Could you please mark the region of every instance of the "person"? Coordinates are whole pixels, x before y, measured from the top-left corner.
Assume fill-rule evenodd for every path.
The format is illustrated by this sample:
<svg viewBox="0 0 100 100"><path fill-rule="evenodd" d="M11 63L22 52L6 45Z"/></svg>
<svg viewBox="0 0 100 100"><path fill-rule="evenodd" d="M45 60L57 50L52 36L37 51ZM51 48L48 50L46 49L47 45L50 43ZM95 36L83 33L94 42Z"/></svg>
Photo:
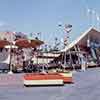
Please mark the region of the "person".
<svg viewBox="0 0 100 100"><path fill-rule="evenodd" d="M30 61L29 66L28 64L27 71L30 72L35 72L36 70L35 66L33 66L33 61Z"/></svg>
<svg viewBox="0 0 100 100"><path fill-rule="evenodd" d="M23 70L25 73L26 64L25 60L24 62L23 60Z"/></svg>
<svg viewBox="0 0 100 100"><path fill-rule="evenodd" d="M86 69L86 61L84 56L82 54L81 56L81 65L82 71L85 71Z"/></svg>

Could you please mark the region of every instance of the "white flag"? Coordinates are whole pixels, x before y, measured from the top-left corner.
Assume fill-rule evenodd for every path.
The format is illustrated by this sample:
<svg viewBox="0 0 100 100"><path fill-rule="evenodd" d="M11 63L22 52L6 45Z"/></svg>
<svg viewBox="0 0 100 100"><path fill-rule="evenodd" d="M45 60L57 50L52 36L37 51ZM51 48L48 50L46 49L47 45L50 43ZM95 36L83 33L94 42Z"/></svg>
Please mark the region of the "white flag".
<svg viewBox="0 0 100 100"><path fill-rule="evenodd" d="M96 17L97 21L100 21L100 16L96 14Z"/></svg>
<svg viewBox="0 0 100 100"><path fill-rule="evenodd" d="M92 11L88 8L87 11L89 13Z"/></svg>

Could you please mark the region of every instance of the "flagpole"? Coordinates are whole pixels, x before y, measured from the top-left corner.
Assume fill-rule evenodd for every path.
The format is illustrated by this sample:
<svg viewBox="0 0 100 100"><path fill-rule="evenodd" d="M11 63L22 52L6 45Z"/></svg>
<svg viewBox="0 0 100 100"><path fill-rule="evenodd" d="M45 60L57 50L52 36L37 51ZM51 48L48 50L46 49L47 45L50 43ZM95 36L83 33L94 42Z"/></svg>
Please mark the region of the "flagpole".
<svg viewBox="0 0 100 100"><path fill-rule="evenodd" d="M92 10L92 22L93 26L92 24L93 28L95 25L95 13L96 15L95 10Z"/></svg>
<svg viewBox="0 0 100 100"><path fill-rule="evenodd" d="M89 26L91 26L91 22L90 13L90 9L88 7L87 12L87 17L89 22L88 23Z"/></svg>
<svg viewBox="0 0 100 100"><path fill-rule="evenodd" d="M96 15L97 25L98 30L99 29L100 17L97 13Z"/></svg>
<svg viewBox="0 0 100 100"><path fill-rule="evenodd" d="M89 27L92 27L93 25L93 21L94 17L91 9L87 8L87 15L89 23L88 22Z"/></svg>

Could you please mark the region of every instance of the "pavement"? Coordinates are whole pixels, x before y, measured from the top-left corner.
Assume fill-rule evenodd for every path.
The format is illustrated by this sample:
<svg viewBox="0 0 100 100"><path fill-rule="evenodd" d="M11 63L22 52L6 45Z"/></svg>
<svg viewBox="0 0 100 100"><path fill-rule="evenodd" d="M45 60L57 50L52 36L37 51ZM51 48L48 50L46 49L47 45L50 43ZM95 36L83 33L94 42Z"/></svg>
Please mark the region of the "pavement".
<svg viewBox="0 0 100 100"><path fill-rule="evenodd" d="M8 86L10 85L2 86L1 84L0 89L0 100L100 100L100 68L92 68L94 69L89 69L84 72L82 71L73 73L73 79L74 83L72 84L67 84L64 86L58 86L42 87L25 87L22 85L18 85Z"/></svg>

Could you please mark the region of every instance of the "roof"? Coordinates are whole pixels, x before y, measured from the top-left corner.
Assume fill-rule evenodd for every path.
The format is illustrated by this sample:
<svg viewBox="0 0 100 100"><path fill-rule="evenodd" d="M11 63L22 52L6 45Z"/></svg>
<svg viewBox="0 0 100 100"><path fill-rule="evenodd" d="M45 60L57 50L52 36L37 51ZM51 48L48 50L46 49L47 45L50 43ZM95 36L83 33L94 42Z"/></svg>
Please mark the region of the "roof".
<svg viewBox="0 0 100 100"><path fill-rule="evenodd" d="M89 33L92 38L93 39L97 40L98 38L100 41L100 35L97 34L100 34L100 32L94 28L92 27L89 28L89 29L84 32L84 33L71 43L62 50L60 51L63 52L64 52L70 49L76 45L76 44L80 44L80 45L84 43L85 45L87 41L86 42L86 38L87 40Z"/></svg>
<svg viewBox="0 0 100 100"><path fill-rule="evenodd" d="M15 36L14 32L0 32L0 40L4 40L5 39L9 41L11 41L15 40L16 37Z"/></svg>

